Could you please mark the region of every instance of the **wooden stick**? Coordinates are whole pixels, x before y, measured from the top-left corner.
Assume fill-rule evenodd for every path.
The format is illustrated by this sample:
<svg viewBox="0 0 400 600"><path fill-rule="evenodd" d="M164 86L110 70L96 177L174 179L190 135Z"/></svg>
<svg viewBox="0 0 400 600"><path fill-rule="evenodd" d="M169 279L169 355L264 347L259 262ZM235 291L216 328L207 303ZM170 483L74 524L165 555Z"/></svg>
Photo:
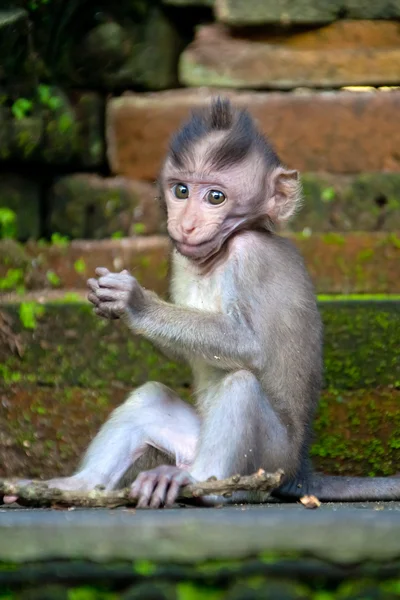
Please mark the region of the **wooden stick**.
<svg viewBox="0 0 400 600"><path fill-rule="evenodd" d="M48 507L54 506L95 508L93 507L114 508L121 506L136 506L136 500L130 497L130 488L107 492L97 488L89 492L69 491L64 491L54 488L49 488L44 482L33 481L28 484L20 484L12 480L0 479L0 498L4 496L18 497L18 504L33 507ZM229 498L235 491L258 491L267 493L279 486L283 477L283 471L279 470L275 473L270 474L260 469L257 473L247 476L235 475L223 480L211 478L203 482L182 486L177 502L185 500L213 494Z"/></svg>

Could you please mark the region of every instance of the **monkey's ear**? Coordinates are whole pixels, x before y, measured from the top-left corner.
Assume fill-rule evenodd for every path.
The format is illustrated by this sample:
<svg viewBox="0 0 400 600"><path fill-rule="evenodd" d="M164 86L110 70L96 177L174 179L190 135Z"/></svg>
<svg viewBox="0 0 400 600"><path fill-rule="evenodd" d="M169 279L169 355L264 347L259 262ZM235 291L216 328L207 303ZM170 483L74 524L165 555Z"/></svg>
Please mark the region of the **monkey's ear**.
<svg viewBox="0 0 400 600"><path fill-rule="evenodd" d="M267 200L266 210L267 214L272 221L277 224L286 222L300 207L301 203L301 186L299 172L295 170L288 170L282 167L278 167L273 170L269 177L269 184L270 194Z"/></svg>

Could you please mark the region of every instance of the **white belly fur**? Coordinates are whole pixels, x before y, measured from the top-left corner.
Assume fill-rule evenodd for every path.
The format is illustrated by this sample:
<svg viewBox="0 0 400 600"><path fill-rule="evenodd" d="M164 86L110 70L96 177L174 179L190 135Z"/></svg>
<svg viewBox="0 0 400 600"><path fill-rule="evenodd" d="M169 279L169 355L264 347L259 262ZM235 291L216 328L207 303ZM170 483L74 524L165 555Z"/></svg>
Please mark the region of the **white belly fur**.
<svg viewBox="0 0 400 600"><path fill-rule="evenodd" d="M221 283L223 279L221 271L217 269L208 275L199 274L195 265L192 264L185 258L174 251L172 263L171 292L173 302L177 305L193 308L209 312L223 312L222 288ZM197 395L203 396L207 388L210 389L210 383L218 383L226 372L212 366L197 358L190 362L194 378L194 384Z"/></svg>

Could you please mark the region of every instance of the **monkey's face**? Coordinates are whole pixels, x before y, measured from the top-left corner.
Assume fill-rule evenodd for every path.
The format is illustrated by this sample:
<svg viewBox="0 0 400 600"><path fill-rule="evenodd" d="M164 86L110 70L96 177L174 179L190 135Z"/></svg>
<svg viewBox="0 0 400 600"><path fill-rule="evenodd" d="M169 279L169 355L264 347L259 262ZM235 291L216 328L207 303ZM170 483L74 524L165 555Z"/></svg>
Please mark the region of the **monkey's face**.
<svg viewBox="0 0 400 600"><path fill-rule="evenodd" d="M244 226L259 204L259 199L254 196L254 184L257 174L245 162L227 171L216 172L208 169L196 170L180 170L167 161L163 173L161 184L168 217L168 232L179 253L195 261L203 261L216 254L233 233Z"/></svg>

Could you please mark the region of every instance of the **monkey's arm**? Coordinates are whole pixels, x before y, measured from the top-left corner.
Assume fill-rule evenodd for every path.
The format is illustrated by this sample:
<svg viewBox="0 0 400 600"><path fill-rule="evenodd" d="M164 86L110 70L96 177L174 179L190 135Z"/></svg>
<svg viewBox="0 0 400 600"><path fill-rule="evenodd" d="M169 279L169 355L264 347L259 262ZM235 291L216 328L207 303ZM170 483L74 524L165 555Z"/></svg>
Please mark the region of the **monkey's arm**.
<svg viewBox="0 0 400 600"><path fill-rule="evenodd" d="M260 352L257 338L240 318L226 314L206 312L177 306L163 301L154 293L143 289L133 276L125 271L116 274L104 269L97 269L96 273L101 277L97 280L92 278L88 283L91 292L88 297L95 306L96 314L108 318L122 318L133 331L142 335L168 352L178 353L185 358L200 358L215 366L228 369L239 368L256 369L260 361Z"/></svg>
<svg viewBox="0 0 400 600"><path fill-rule="evenodd" d="M224 314L207 312L178 306L166 302L151 293L151 300L146 310L137 312L134 308L128 309L123 318L131 329L145 337L162 348L173 351L180 350L180 354L185 357L189 356L202 359L214 365L229 369L237 367L255 369L259 361L259 352L257 339L245 325L231 316Z"/></svg>

